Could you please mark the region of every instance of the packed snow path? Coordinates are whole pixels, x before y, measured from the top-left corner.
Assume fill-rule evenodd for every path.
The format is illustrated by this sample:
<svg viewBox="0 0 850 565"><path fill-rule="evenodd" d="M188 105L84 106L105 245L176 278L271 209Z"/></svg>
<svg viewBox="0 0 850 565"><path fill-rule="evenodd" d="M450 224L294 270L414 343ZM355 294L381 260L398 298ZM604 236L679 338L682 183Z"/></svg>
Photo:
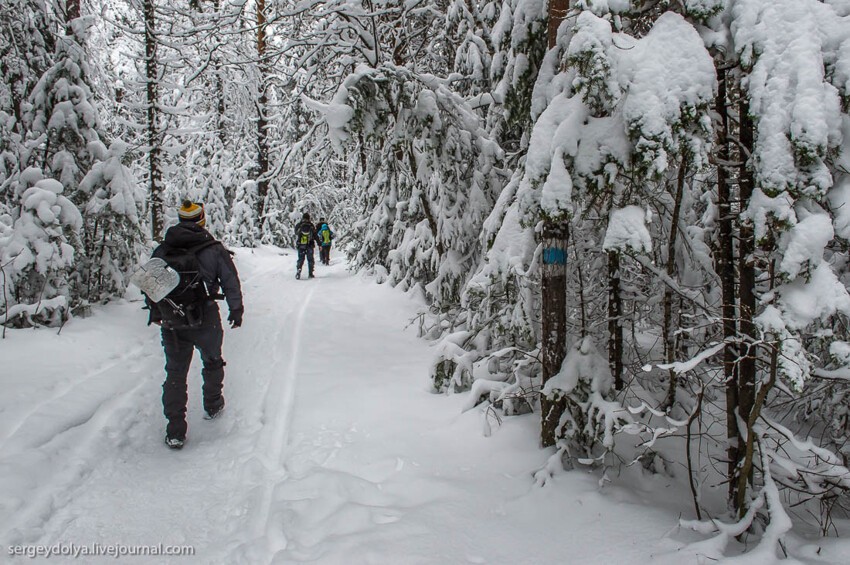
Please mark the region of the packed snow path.
<svg viewBox="0 0 850 565"><path fill-rule="evenodd" d="M349 273L338 259L329 267L317 266L317 279L295 281L293 253L269 248L236 255L246 300L245 326L225 332L227 410L219 420L203 421L200 400L200 362L196 355L190 375L189 432L185 449L175 453L163 445L164 424L160 401L163 359L157 328L145 326L146 316L135 299L98 310L93 317L73 321L58 336L51 330L11 332L0 345L4 370L0 427L0 562L33 562L8 556L7 549L18 544L192 545L195 557L126 558L125 562L395 564L515 563L645 563L671 554L679 544L668 537L683 501L645 503L654 490L668 487L663 477L647 478L646 491L597 487L598 475L579 471L559 476L549 488L534 488L532 474L549 455L535 447L536 418L508 419L490 438L483 437L480 411L461 412L464 396L445 397L428 393L429 346L410 325L419 306L402 293ZM103 556L73 562L103 562Z"/></svg>

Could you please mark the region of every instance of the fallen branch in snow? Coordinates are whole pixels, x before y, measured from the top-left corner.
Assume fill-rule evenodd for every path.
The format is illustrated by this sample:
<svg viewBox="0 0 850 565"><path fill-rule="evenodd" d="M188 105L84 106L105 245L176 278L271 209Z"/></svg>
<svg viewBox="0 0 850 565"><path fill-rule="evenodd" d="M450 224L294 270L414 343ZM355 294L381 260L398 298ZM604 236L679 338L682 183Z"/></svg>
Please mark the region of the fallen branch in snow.
<svg viewBox="0 0 850 565"><path fill-rule="evenodd" d="M850 368L841 368L833 370L821 369L814 369L812 372L812 376L818 378L828 380L846 382L850 382Z"/></svg>
<svg viewBox="0 0 850 565"><path fill-rule="evenodd" d="M671 370L676 373L679 374L690 371L697 366L703 361L720 352L726 345L725 341L722 343L716 344L708 349L701 352L688 361L663 364L658 364L657 367L664 370Z"/></svg>
<svg viewBox="0 0 850 565"><path fill-rule="evenodd" d="M482 397L490 394L494 392L502 392L508 385L508 383L497 381L492 381L480 379L473 382L468 396L461 410L463 413L475 407L482 401Z"/></svg>
<svg viewBox="0 0 850 565"><path fill-rule="evenodd" d="M712 560L719 560L723 558L725 550L730 540L738 537L745 533L751 526L757 513L764 506L764 496L761 492L758 497L753 500L746 513L738 522L729 524L713 519L707 521L699 520L680 520L680 526L705 535L718 534L714 537L703 541L689 545L691 549L698 549L700 554Z"/></svg>

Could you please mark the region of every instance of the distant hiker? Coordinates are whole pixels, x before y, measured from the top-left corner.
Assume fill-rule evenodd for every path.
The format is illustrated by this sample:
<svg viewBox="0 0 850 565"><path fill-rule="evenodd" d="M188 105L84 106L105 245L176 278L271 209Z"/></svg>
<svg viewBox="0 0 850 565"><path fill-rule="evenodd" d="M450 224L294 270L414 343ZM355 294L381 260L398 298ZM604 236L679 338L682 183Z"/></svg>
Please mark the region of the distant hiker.
<svg viewBox="0 0 850 565"><path fill-rule="evenodd" d="M318 240L315 225L311 222L309 213L304 212L300 222L295 228L295 234L296 248L298 253L296 279L301 279L301 271L306 257L308 266L308 274L309 278L314 278L314 245Z"/></svg>
<svg viewBox="0 0 850 565"><path fill-rule="evenodd" d="M325 265L329 265L330 259L330 251L333 238L333 234L324 218L319 220L317 234L317 240L320 247L320 260Z"/></svg>
<svg viewBox="0 0 850 565"><path fill-rule="evenodd" d="M165 442L170 448L179 449L184 445L187 429L186 416L188 395L187 390L187 376L195 347L199 350L203 364L203 404L206 420L218 417L224 407L223 384L225 363L222 357L223 330L219 310L214 298L223 298L218 292L223 291L229 310L228 320L233 328L241 327L244 309L238 273L228 250L205 229L205 216L203 206L186 200L178 211L179 223L168 230L162 244L154 250L153 257L162 259L180 274L180 283L166 298L155 303L145 296L151 313L149 323L160 325L166 361L162 401L167 423Z"/></svg>

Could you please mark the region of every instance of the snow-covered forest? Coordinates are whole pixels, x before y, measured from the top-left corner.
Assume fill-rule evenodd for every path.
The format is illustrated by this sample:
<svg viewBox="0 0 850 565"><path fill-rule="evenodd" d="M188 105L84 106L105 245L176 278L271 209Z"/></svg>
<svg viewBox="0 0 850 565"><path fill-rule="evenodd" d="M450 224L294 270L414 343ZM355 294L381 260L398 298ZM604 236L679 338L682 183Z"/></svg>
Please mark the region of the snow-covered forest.
<svg viewBox="0 0 850 565"><path fill-rule="evenodd" d="M4 335L36 328L51 335L126 297L129 277L177 218L176 209L185 198L205 204L208 231L241 253L293 246L293 229L304 211L327 219L350 269L425 304L413 323L432 352L426 385L434 394L462 395L462 410L476 413L485 436L495 436L511 419L536 422L526 442L546 455L527 479L539 489L558 489L564 473L591 472L603 489L632 468L678 480L690 494L669 526L689 530L711 560L739 553L767 562L788 556L791 532L810 540L850 533L850 28L849 0L1 0L0 17L0 318Z"/></svg>

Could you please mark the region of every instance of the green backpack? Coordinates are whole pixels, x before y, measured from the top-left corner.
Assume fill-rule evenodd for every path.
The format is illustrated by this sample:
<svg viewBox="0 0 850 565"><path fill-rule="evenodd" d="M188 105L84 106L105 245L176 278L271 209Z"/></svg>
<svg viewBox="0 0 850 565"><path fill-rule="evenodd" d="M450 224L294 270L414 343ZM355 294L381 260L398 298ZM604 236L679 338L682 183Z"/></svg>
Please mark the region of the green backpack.
<svg viewBox="0 0 850 565"><path fill-rule="evenodd" d="M331 232L327 225L328 224L323 224L323 225L320 231L323 246L324 245L329 245L331 242Z"/></svg>

